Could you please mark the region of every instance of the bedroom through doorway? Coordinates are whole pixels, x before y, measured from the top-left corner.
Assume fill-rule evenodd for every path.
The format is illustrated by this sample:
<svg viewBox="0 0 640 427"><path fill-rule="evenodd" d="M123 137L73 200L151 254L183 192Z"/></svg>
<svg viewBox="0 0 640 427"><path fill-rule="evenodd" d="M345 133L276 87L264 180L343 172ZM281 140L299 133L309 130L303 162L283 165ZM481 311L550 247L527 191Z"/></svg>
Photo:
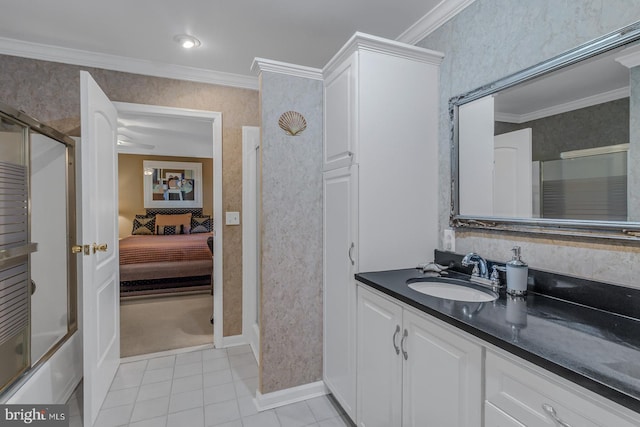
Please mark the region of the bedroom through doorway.
<svg viewBox="0 0 640 427"><path fill-rule="evenodd" d="M216 253L222 253L221 230L215 229L221 222L214 207L221 206L221 160L215 157L221 154L221 126L219 113L134 104L114 103L118 110L118 157L120 276L120 357L129 357L178 349L214 345L215 330L222 329L222 319L214 326L211 321L214 312L222 312L221 260L216 260Z"/></svg>

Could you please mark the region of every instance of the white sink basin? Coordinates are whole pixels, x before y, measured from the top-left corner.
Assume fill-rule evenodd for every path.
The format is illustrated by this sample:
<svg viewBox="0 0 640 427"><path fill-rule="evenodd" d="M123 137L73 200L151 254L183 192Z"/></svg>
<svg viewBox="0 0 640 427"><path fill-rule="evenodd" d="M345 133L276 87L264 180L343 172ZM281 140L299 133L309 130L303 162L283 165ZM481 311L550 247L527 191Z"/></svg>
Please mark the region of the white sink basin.
<svg viewBox="0 0 640 427"><path fill-rule="evenodd" d="M447 282L431 281L417 281L408 284L408 286L415 291L428 295L440 298L458 301L471 302L489 302L498 298L498 295L490 290L476 287L472 285L460 284L455 284Z"/></svg>

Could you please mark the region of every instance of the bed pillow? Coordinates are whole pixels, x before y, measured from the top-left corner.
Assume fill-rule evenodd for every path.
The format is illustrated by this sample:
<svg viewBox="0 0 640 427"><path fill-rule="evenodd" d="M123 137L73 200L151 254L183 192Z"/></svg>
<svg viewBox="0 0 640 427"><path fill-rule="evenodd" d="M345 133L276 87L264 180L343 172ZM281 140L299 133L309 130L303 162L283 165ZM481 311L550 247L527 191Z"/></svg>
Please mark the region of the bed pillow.
<svg viewBox="0 0 640 427"><path fill-rule="evenodd" d="M153 235L156 227L155 222L155 217L140 217L139 218L137 214L133 221L132 235Z"/></svg>
<svg viewBox="0 0 640 427"><path fill-rule="evenodd" d="M190 233L204 233L212 231L212 220L210 216L204 216L200 217L191 217L191 228Z"/></svg>
<svg viewBox="0 0 640 427"><path fill-rule="evenodd" d="M176 226L177 233L173 234L189 234L191 223L192 213L186 213L182 214L168 215L159 214L155 215L156 221L155 223L157 227L162 226Z"/></svg>
<svg viewBox="0 0 640 427"><path fill-rule="evenodd" d="M157 234L160 235L170 235L183 234L181 233L182 227L182 225L159 225L161 226L157 226Z"/></svg>

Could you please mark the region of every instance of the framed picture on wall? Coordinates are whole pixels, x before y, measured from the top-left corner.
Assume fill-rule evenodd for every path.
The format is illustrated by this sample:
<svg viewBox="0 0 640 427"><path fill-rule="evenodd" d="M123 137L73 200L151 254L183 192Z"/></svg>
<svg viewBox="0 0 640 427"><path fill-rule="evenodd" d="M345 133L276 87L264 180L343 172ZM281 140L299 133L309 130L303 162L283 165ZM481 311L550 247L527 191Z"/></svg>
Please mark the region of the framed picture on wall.
<svg viewBox="0 0 640 427"><path fill-rule="evenodd" d="M185 162L157 161L143 160L144 180L144 208L175 208L179 207L192 208L202 208L202 163Z"/></svg>

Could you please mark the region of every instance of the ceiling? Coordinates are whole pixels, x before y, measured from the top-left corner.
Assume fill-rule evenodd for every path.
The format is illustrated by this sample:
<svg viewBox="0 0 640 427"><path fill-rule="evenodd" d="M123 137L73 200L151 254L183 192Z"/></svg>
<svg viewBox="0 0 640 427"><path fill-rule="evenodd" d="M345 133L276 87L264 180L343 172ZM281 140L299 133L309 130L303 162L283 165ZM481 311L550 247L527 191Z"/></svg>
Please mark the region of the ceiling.
<svg viewBox="0 0 640 427"><path fill-rule="evenodd" d="M4 5L0 17L0 53L142 74L198 81L257 89L257 77L250 69L255 57L314 68L322 68L356 31L413 44L468 5L474 0L335 0L184 0L178 1L156 0L28 0L8 2ZM212 151L212 131L210 122L121 112L119 118L120 152L172 155L185 151L175 141L189 141L190 152L204 153ZM173 39L180 34L193 35L201 41L201 46L192 50L183 49Z"/></svg>
<svg viewBox="0 0 640 427"><path fill-rule="evenodd" d="M388 0L325 0L321 1L281 0L184 0L178 1L156 0L29 0L10 2L4 5L0 17L0 38L71 49L78 51L114 56L113 60L129 59L143 61L163 67L167 65L254 77L250 70L253 59L257 57L321 69L355 31L359 31L386 38L396 39L437 6L442 0L403 0L399 2ZM185 50L173 41L174 36L187 33L195 36L203 43L197 49ZM443 0L440 9L463 8L474 0Z"/></svg>

